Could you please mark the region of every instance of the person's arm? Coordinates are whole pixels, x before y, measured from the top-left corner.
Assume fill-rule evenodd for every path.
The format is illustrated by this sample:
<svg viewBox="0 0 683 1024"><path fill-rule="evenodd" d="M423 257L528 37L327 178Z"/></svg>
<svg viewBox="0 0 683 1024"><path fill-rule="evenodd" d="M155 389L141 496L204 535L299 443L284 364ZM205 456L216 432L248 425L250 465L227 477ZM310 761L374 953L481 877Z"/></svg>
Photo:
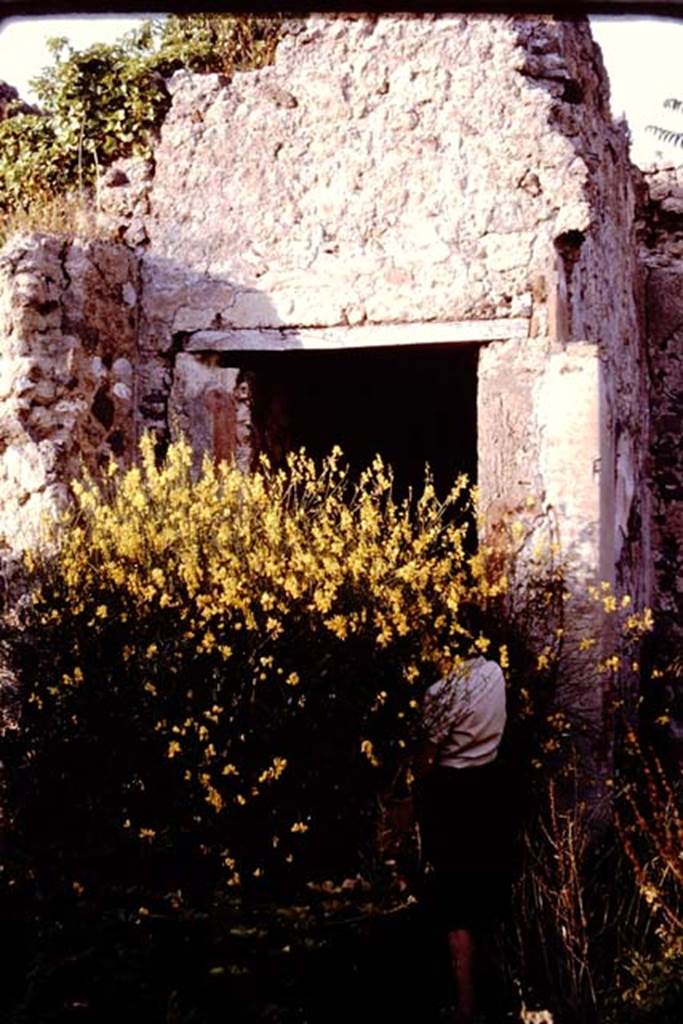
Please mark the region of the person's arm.
<svg viewBox="0 0 683 1024"><path fill-rule="evenodd" d="M413 768L416 779L424 779L433 769L437 761L439 752L449 738L457 713L454 704L455 691L452 686L450 679L444 679L426 691L423 698L422 719L422 737L417 745L413 760Z"/></svg>
<svg viewBox="0 0 683 1024"><path fill-rule="evenodd" d="M413 770L416 780L420 781L429 775L437 762L438 753L448 736L450 729L450 716L453 710L449 707L450 701L450 693L443 680L442 683L427 690L423 698L422 721L423 728L422 737L417 744L413 759Z"/></svg>

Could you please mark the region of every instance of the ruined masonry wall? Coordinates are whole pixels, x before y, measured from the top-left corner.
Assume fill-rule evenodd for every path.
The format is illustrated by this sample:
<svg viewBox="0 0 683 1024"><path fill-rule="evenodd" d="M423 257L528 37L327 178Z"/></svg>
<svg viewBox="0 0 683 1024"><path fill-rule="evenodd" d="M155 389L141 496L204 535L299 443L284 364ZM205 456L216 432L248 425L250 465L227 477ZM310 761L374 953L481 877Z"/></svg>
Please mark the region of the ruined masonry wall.
<svg viewBox="0 0 683 1024"><path fill-rule="evenodd" d="M228 85L220 76L175 75L171 82L173 103L162 130L144 225L153 259L143 304L147 329L155 345L162 343L168 320L159 317L159 300L168 314L175 272L191 271L222 284L213 303L176 303L170 333L225 327L314 326L531 316L534 300L529 279L547 271L547 253L557 232L581 227L585 219L584 179L573 143L548 125L554 99L546 88L531 88L522 19L452 16L435 18L402 16L342 20L314 17L280 43L274 67L236 75ZM542 53L534 56L536 84L558 73L562 33L549 21Z"/></svg>
<svg viewBox="0 0 683 1024"><path fill-rule="evenodd" d="M103 243L70 243L52 236L17 237L0 257L0 337L3 343L0 364L0 548L15 550L35 540L43 517L66 503L68 483L84 466L95 472L112 455L123 459L133 448L137 318L138 260L128 249Z"/></svg>
<svg viewBox="0 0 683 1024"><path fill-rule="evenodd" d="M318 16L290 24L271 67L226 78L178 72L167 85L173 99L152 159L120 161L105 174L98 197L101 216L118 243L63 241L43 236L15 240L0 258L0 533L9 547L23 546L45 510L59 506L82 459L93 470L110 457L131 458L139 431L150 428L164 440L183 429L196 447L250 466L258 441L251 418L254 379L226 354L237 341L258 348L265 340L301 344L302 337L363 329L377 341L393 325L411 325L405 339L419 342L421 325L458 327L458 340L468 340L469 325L495 324L495 333L480 332L478 391L479 485L491 512L508 515L532 494L555 513L564 554L576 558L577 576L609 578L642 605L652 593L652 549L660 601L679 601L681 520L675 405L681 382L677 349L683 312L678 295L683 245L666 218L683 212L675 174L650 199L629 163L625 131L610 120L607 76L586 21L533 16ZM608 737L605 693L586 684L576 706ZM656 436L651 443L650 397Z"/></svg>
<svg viewBox="0 0 683 1024"><path fill-rule="evenodd" d="M545 490L554 492L553 505L565 523L565 546L574 545L589 562L591 550L599 549L598 575L630 594L638 604L647 603L651 592L647 449L649 433L647 360L642 323L642 289L634 223L637 195L623 126L611 122L608 83L602 59L586 24L560 20L550 28L545 19L524 19L521 35L528 58L525 73L529 81L553 95L548 128L570 142L576 152L570 173L581 186L581 204L567 208L563 189L555 195L560 207L554 236L555 274L549 297L551 325L555 342L540 385L538 417L542 427L541 462L553 461L556 481L550 488L546 471ZM571 504L578 505L586 514L573 517L579 530L572 530ZM580 455L592 451L593 465L589 467ZM553 45L557 55L538 59ZM592 489L587 475L590 470L595 481Z"/></svg>
<svg viewBox="0 0 683 1024"><path fill-rule="evenodd" d="M272 67L225 78L178 73L169 83L173 99L152 162L126 161L109 170L99 198L106 220L123 245L62 243L41 238L35 254L11 250L5 259L6 410L24 463L61 418L54 465L6 507L25 508L30 496L64 484L81 449L87 464L131 450L134 431L188 429L198 447L236 456L247 466L252 455L249 380L211 351L211 337L232 330L293 330L398 323L420 323L492 320L529 325L481 347L479 367L480 482L486 500L504 513L534 492L550 504L563 524L565 546L594 571L600 546L604 569L620 558L624 576L637 581L643 516L632 511L642 490L642 379L635 300L631 185L623 133L609 120L606 75L586 22L537 17L394 15L356 18L316 16L290 26ZM46 391L17 392L12 360L19 350ZM43 285L50 293L49 328L31 325ZM5 469L8 494L19 471Z"/></svg>
<svg viewBox="0 0 683 1024"><path fill-rule="evenodd" d="M610 122L605 71L586 22L548 18L400 15L376 19L315 17L292 27L279 46L274 66L225 78L178 73L170 82L173 101L155 152L155 165L120 165L109 174L101 201L118 236L143 250L140 345L145 354L141 385L145 423L161 431L169 410L176 421L191 422L203 384L218 388L218 398L244 413L246 381L212 378L210 356L184 351L204 347L226 330L262 330L400 323L528 318L528 337L502 338L482 348L480 362L480 481L487 501L505 511L532 492L546 496L566 525L566 546L589 564L601 544L603 569L612 576L614 559L634 563L644 546L631 508L643 471L639 462L642 383L633 279L632 191L624 132ZM606 367L602 425L545 422L562 382L572 375L578 390L597 388L596 364ZM576 493L552 467L567 456L582 467L583 483ZM600 487L606 494L608 526L599 537ZM168 353L179 352L175 389L171 380ZM623 433L619 463L609 436ZM577 341L583 346L574 359L560 353ZM247 424L232 447L248 446ZM615 509L616 493L627 495L618 518ZM589 373L586 344L595 346ZM565 434L576 436L568 451Z"/></svg>
<svg viewBox="0 0 683 1024"><path fill-rule="evenodd" d="M657 613L657 645L660 664L675 655L679 660L683 635L683 449L681 443L681 424L683 413L683 168L666 167L645 175L645 187L641 209L641 238L640 255L643 267L645 308L651 394L652 424L649 454L651 464L653 561L655 577L654 601ZM683 691L679 690L678 700L683 702ZM683 738L683 715L679 712Z"/></svg>

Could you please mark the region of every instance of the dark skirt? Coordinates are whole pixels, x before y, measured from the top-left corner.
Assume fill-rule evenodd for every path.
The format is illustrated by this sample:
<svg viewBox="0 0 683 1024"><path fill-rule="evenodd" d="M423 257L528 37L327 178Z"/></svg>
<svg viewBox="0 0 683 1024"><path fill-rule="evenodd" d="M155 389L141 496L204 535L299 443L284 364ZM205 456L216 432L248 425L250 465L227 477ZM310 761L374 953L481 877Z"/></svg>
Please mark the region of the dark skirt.
<svg viewBox="0 0 683 1024"><path fill-rule="evenodd" d="M510 801L498 763L494 761L486 765L469 768L436 767L418 788L416 806L421 838L424 869L423 901L437 927L450 931L462 928L474 930L487 925L504 911L510 888L511 824L509 817Z"/></svg>

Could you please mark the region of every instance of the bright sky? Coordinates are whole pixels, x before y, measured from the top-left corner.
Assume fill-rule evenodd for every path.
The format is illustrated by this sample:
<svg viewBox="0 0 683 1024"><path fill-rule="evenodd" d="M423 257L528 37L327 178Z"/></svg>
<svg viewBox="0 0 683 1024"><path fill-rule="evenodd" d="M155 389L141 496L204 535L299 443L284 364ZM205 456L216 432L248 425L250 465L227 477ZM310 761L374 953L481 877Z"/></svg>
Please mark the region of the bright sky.
<svg viewBox="0 0 683 1024"><path fill-rule="evenodd" d="M683 20L648 17L599 16L591 19L593 33L602 48L611 83L613 115L625 114L632 133L632 158L642 166L654 160L683 163L683 149L663 145L643 129L651 122L683 131L683 115L663 110L662 103L669 96L683 98L683 67L680 62L683 51ZM0 78L17 87L23 98L32 99L28 81L51 61L45 43L50 36L67 36L76 48L83 48L95 42L110 42L137 24L141 17L97 16L47 17L35 18L23 17L6 20L0 28Z"/></svg>
<svg viewBox="0 0 683 1024"><path fill-rule="evenodd" d="M48 38L66 36L76 49L83 49L97 42L112 42L139 24L143 19L139 16L79 16L59 17L19 17L8 19L0 25L0 78L17 88L22 98L28 100L35 99L30 90L29 81L47 65L53 62L46 44Z"/></svg>
<svg viewBox="0 0 683 1024"><path fill-rule="evenodd" d="M599 16L590 18L594 37L601 47L610 80L612 113L616 118L625 113L632 135L632 160L642 167L655 160L683 164L683 148L660 144L645 128L647 124L655 124L676 130L683 130L683 116L663 109L662 104L669 97L683 98L683 65L680 60L683 49L683 19L640 17Z"/></svg>

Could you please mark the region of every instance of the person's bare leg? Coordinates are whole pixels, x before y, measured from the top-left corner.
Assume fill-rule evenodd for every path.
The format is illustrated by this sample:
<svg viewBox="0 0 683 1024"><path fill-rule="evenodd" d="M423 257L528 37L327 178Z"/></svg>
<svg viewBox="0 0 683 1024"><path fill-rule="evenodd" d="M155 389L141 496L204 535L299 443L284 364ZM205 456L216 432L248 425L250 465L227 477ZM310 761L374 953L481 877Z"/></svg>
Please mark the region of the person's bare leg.
<svg viewBox="0 0 683 1024"><path fill-rule="evenodd" d="M473 965L474 953L474 942L472 934L469 930L457 929L448 933L448 938L452 968L457 988L456 1015L457 1024L470 1024L474 1016L475 1002Z"/></svg>

